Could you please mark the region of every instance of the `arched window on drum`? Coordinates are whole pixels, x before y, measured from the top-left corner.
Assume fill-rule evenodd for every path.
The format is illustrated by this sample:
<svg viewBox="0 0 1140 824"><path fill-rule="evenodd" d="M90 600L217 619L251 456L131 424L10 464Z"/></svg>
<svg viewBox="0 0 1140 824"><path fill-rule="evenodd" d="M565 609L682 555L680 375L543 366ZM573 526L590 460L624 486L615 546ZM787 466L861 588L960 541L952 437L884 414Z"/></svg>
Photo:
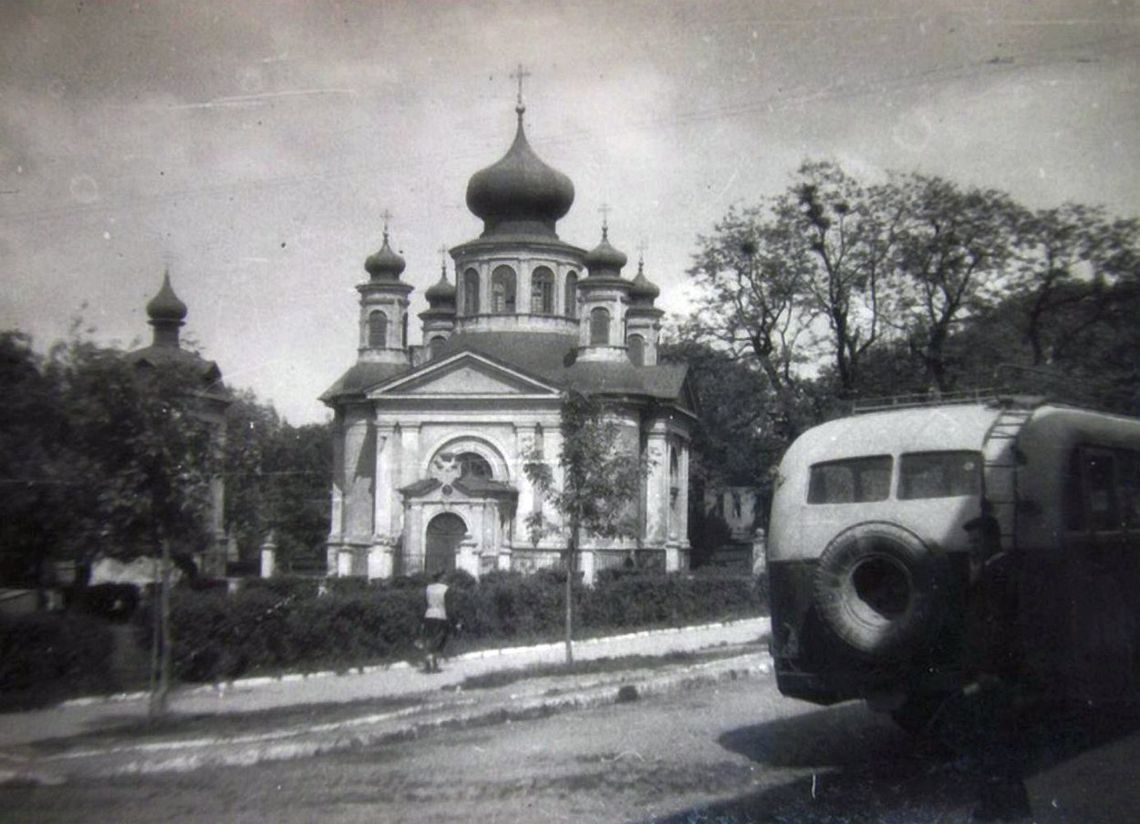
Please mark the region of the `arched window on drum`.
<svg viewBox="0 0 1140 824"><path fill-rule="evenodd" d="M463 314L466 316L473 316L479 314L480 308L480 278L476 269L470 268L465 271L463 282Z"/></svg>
<svg viewBox="0 0 1140 824"><path fill-rule="evenodd" d="M636 366L645 366L645 339L642 335L632 334L627 340L627 350L630 361Z"/></svg>
<svg viewBox="0 0 1140 824"><path fill-rule="evenodd" d="M564 288L564 315L569 317L576 318L578 314L577 309L577 282L578 278L576 272L570 271L566 276Z"/></svg>
<svg viewBox="0 0 1140 824"><path fill-rule="evenodd" d="M590 314L590 341L591 345L608 345L610 341L610 312L606 309L602 307L597 307L592 310Z"/></svg>
<svg viewBox="0 0 1140 824"><path fill-rule="evenodd" d="M535 268L531 276L531 314L550 315L554 313L554 271L544 266Z"/></svg>
<svg viewBox="0 0 1140 824"><path fill-rule="evenodd" d="M479 315L479 272L472 269L467 269L463 274L463 312L465 316Z"/></svg>
<svg viewBox="0 0 1140 824"><path fill-rule="evenodd" d="M491 283L492 297L492 303L491 312L498 314L514 314L516 310L516 278L514 270L508 266L499 266L493 271Z"/></svg>
<svg viewBox="0 0 1140 824"><path fill-rule="evenodd" d="M369 313L368 320L368 346L371 348L385 348L387 344L387 329L388 319L386 314L380 310L375 310Z"/></svg>

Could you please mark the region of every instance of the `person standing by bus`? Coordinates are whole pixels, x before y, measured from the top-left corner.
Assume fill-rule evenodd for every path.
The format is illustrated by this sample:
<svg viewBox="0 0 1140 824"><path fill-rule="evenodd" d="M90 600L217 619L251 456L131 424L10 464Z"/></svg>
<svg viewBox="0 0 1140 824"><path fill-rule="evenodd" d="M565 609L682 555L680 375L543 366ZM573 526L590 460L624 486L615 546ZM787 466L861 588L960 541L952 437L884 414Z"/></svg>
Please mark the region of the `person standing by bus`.
<svg viewBox="0 0 1140 824"><path fill-rule="evenodd" d="M970 542L968 597L966 621L967 662L977 675L977 682L968 686L951 711L951 719L960 728L950 732L963 743L977 772L979 803L972 816L977 821L1018 821L1032 817L1029 799L1023 778L1024 766L1019 739L1018 710L1015 687L1017 670L1016 615L1011 554L1002 547L1001 526L994 514L992 502L982 498L980 516L963 525Z"/></svg>
<svg viewBox="0 0 1140 824"><path fill-rule="evenodd" d="M425 656L424 672L440 672L439 660L448 639L450 627L446 609L446 598L448 587L443 581L444 573L438 570L432 577L425 591L427 605L423 623L423 636Z"/></svg>

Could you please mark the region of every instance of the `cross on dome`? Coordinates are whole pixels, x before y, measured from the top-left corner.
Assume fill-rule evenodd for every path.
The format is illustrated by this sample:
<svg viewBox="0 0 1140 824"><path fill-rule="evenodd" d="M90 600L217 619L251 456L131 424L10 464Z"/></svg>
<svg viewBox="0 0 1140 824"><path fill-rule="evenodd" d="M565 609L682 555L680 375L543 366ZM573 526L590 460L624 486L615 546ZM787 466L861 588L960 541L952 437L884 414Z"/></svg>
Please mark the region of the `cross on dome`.
<svg viewBox="0 0 1140 824"><path fill-rule="evenodd" d="M525 106L522 97L523 78L531 76L530 72L524 70L523 64L519 63L516 71L511 73L510 76L513 79L517 79L518 85L516 111L520 116L525 110Z"/></svg>

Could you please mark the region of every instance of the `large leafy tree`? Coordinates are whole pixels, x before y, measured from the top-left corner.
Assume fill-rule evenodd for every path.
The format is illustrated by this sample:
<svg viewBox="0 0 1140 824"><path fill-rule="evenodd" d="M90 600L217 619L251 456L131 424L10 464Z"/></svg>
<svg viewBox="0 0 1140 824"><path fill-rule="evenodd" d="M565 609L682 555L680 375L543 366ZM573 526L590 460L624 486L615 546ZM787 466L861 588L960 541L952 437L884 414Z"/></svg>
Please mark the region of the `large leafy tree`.
<svg viewBox="0 0 1140 824"><path fill-rule="evenodd" d="M1021 307L1020 330L1030 349L1031 365L1037 367L1065 357L1067 347L1080 340L1084 332L1108 318L1117 307L1122 291L1113 287L1136 281L1140 257L1140 223L1135 219L1111 219L1102 208L1067 203L1059 207L1025 214L1018 228L1013 282L1010 295Z"/></svg>
<svg viewBox="0 0 1140 824"><path fill-rule="evenodd" d="M890 196L890 187L862 185L832 162L808 162L802 165L789 190L773 200L771 222L761 238L779 238L780 259L773 265L798 272L795 282L801 290L796 298L812 319L827 324L823 352L833 365L840 395L847 398L855 393L862 359L884 334L884 297L891 285L894 272L893 254L903 214L901 204Z"/></svg>
<svg viewBox="0 0 1140 824"><path fill-rule="evenodd" d="M42 359L32 350L30 338L20 332L0 332L0 390L5 399L0 408L0 580L19 585L34 585L49 578L50 560L60 557L59 548L64 545L70 519L69 501L72 491L80 485L70 469L76 463L64 439L66 418L56 385L43 372Z"/></svg>
<svg viewBox="0 0 1140 824"><path fill-rule="evenodd" d="M603 401L597 397L570 390L564 396L561 407L561 449L555 465L549 462L537 444L526 457L524 472L541 496L544 506L529 516L527 522L536 543L544 532L555 531L566 535L565 645L567 662L572 662L573 608L572 593L579 551L585 534L607 539L636 537L639 529L636 504L646 466L640 455L640 433L621 425L608 411ZM558 524L552 523L543 512L548 505L559 515Z"/></svg>
<svg viewBox="0 0 1140 824"><path fill-rule="evenodd" d="M63 546L75 556L100 551L120 556L153 554L162 540L170 540L175 550L191 552L207 545L207 515L211 500L211 481L222 469L214 438L215 426L204 412L205 393L210 390L196 365L188 360L173 360L160 366L144 366L130 360L119 351L80 341L54 346L46 371L56 388L65 419L64 434L71 462L70 473L76 485L71 487L72 518Z"/></svg>
<svg viewBox="0 0 1140 824"><path fill-rule="evenodd" d="M1015 234L1021 212L1008 196L995 190L963 189L941 178L910 174L894 176L888 197L902 216L893 254L899 277L894 280L890 314L898 332L905 336L922 361L929 390L946 391L951 390L954 376L946 358L949 339L966 319L989 311L1010 287L1009 265L1013 257Z"/></svg>
<svg viewBox="0 0 1140 824"><path fill-rule="evenodd" d="M707 343L728 353L732 358L752 361L764 375L776 401L774 412L783 437L795 435L794 411L801 382L796 367L809 359L797 344L806 339L811 313L802 299L805 287L803 267L785 265L795 252L796 241L789 233L778 231L766 217L766 209L757 207L740 210L733 208L715 227L712 235L698 237L698 249L689 272L700 293L699 307L682 329L682 336Z"/></svg>

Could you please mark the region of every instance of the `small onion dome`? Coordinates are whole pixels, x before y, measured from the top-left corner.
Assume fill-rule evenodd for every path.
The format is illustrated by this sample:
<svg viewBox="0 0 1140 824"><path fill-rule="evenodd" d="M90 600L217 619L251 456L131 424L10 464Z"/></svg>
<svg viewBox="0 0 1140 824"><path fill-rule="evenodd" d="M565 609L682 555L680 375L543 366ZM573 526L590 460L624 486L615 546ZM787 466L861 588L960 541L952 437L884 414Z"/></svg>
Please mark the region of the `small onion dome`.
<svg viewBox="0 0 1140 824"><path fill-rule="evenodd" d="M523 107L519 106L516 137L508 152L496 163L475 173L469 180L465 202L472 213L484 221L486 234L496 231L507 232L536 232L553 234L555 222L569 211L574 199L574 186L569 177L544 163L535 153L526 140L522 120Z"/></svg>
<svg viewBox="0 0 1140 824"><path fill-rule="evenodd" d="M159 292L146 304L146 310L152 324L158 323L175 324L181 325L188 311L185 303L178 298L174 292L170 283L169 270L164 272L163 284Z"/></svg>
<svg viewBox="0 0 1140 824"><path fill-rule="evenodd" d="M628 259L626 255L615 248L608 242L608 228L603 226L603 234L602 241L593 249L588 252L585 258L585 262L591 276L610 273L620 276L620 270L626 263Z"/></svg>
<svg viewBox="0 0 1140 824"><path fill-rule="evenodd" d="M660 294L660 289L644 275L643 260L639 260L638 271L632 282L630 290L630 301L636 305L647 305L651 306Z"/></svg>
<svg viewBox="0 0 1140 824"><path fill-rule="evenodd" d="M442 305L450 304L454 307L457 292L456 287L448 281L446 273L446 267L441 272L441 276L439 280L425 291L425 297L431 307L436 308Z"/></svg>
<svg viewBox="0 0 1140 824"><path fill-rule="evenodd" d="M391 249L387 232L385 229L382 248L371 255L366 259L364 267L373 280L398 280L406 265L405 259Z"/></svg>

